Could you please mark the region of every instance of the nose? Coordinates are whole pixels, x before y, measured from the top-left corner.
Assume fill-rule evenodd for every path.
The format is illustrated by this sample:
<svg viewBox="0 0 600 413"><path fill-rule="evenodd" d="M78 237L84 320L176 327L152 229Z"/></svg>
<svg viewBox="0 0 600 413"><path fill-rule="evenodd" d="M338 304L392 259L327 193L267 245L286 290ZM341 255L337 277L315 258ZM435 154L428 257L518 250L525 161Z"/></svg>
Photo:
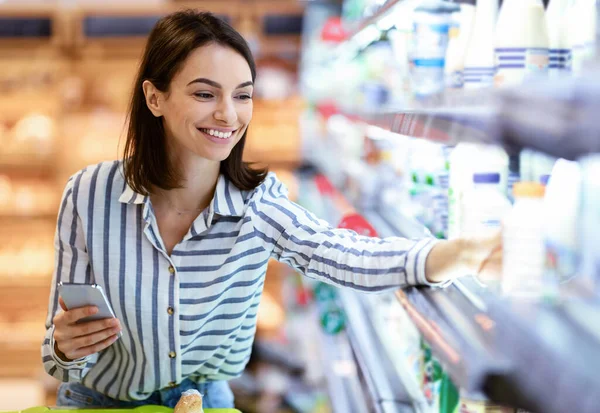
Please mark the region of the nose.
<svg viewBox="0 0 600 413"><path fill-rule="evenodd" d="M214 119L228 125L233 125L237 119L237 114L233 100L228 98L220 99L217 107L214 113Z"/></svg>

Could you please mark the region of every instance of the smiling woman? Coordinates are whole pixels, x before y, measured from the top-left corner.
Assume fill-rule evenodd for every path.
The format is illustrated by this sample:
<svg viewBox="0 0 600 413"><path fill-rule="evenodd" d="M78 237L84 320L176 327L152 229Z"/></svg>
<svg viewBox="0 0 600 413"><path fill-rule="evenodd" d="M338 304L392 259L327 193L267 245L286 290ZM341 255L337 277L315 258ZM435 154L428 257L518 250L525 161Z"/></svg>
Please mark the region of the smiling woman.
<svg viewBox="0 0 600 413"><path fill-rule="evenodd" d="M220 172L227 176L235 186L241 189L253 189L265 178L266 170L252 168L242 160L248 125L252 117L252 95L256 72L255 62L245 40L229 25L207 13L181 12L160 21L150 35L135 83L131 104L129 129L125 150L125 171L128 184L139 193L147 194L154 186L165 190L181 187L182 172L172 160L185 154L184 148L213 161L224 161L220 166Z"/></svg>
<svg viewBox="0 0 600 413"><path fill-rule="evenodd" d="M42 351L46 372L64 382L60 387L57 404L75 406L133 407L146 404L162 404L173 408L185 390L199 390L206 408L232 408L235 401L226 381L241 375L250 357L268 262L273 258L316 280L365 292L377 292L402 286L443 282L460 267L466 274L498 261L489 257L500 241L480 242L465 240L441 242L431 239L369 238L346 229L336 229L290 200L285 187L274 174L253 168L241 160L251 116L255 66L246 42L235 30L210 14L184 10L160 19L150 35L134 87L124 161L98 163L78 172L66 184L57 223L56 259ZM57 292L58 283L98 284L105 291L116 318L78 323L98 310L93 307L67 308Z"/></svg>

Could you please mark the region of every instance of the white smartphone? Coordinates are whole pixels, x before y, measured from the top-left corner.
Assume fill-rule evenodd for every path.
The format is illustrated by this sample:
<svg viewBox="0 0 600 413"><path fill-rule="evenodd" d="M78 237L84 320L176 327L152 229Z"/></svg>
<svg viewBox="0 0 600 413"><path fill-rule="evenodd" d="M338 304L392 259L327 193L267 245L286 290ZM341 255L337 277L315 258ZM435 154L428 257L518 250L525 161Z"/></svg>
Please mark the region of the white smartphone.
<svg viewBox="0 0 600 413"><path fill-rule="evenodd" d="M58 287L58 291L68 309L72 309L87 306L96 306L99 311L95 314L81 319L78 323L115 317L114 313L106 296L101 286L94 284L87 284L67 283L59 282Z"/></svg>

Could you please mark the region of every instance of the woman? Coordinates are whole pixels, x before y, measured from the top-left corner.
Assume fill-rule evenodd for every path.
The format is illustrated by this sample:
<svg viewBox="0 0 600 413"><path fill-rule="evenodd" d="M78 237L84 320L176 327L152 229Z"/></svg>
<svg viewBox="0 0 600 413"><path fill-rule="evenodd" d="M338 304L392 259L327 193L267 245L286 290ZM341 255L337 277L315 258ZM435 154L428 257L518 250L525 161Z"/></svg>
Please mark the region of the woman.
<svg viewBox="0 0 600 413"><path fill-rule="evenodd" d="M46 372L64 382L59 389L58 405L124 407L151 404L175 405L183 391L194 387L204 394L205 407L233 407L233 396L226 381L241 374L249 358L256 326L256 317L268 261L271 257L286 263L309 277L370 293L407 285L439 283L461 270L477 270L495 247L495 241L483 244L466 241L437 242L430 239L414 241L398 238L377 239L359 236L348 230L335 229L287 199L286 190L276 176L242 163L242 153L251 117L255 64L245 41L233 28L210 14L187 11L169 15L156 24L149 38L133 91L124 161L106 162L81 170L68 181L59 213L56 240L56 269L52 285L43 354ZM67 310L55 287L60 282L97 283L104 288L117 318L76 324L78 320L96 311L91 307Z"/></svg>

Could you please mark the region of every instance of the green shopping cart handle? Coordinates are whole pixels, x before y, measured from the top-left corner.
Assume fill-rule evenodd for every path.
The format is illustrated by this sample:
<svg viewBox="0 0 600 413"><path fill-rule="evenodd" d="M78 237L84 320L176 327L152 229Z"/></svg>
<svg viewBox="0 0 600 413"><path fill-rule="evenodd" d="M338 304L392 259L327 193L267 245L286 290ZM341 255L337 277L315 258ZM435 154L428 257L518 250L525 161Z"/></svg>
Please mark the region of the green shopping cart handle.
<svg viewBox="0 0 600 413"><path fill-rule="evenodd" d="M4 412L7 413L172 413L173 409L168 407L153 405L146 405L131 409L115 408L116 409L104 408L88 408L84 409L64 407L47 407L43 406L30 408L16 412ZM205 408L203 413L242 413L236 409L215 409Z"/></svg>

